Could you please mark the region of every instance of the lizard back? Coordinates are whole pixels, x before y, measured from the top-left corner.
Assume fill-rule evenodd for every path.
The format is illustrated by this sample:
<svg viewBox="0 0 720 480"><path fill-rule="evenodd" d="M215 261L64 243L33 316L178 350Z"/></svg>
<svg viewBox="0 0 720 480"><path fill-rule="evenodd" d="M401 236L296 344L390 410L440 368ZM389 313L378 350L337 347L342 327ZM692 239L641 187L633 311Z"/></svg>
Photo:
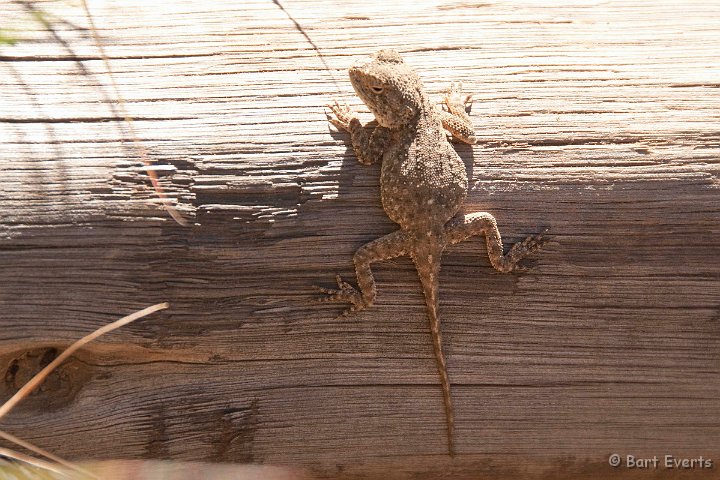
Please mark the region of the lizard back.
<svg viewBox="0 0 720 480"><path fill-rule="evenodd" d="M459 210L467 194L468 181L465 166L459 156L446 138L439 119L433 117L432 112L410 128L395 132L393 143L383 156L381 172L381 196L383 207L390 219L397 223L405 230L435 230L455 215Z"/></svg>

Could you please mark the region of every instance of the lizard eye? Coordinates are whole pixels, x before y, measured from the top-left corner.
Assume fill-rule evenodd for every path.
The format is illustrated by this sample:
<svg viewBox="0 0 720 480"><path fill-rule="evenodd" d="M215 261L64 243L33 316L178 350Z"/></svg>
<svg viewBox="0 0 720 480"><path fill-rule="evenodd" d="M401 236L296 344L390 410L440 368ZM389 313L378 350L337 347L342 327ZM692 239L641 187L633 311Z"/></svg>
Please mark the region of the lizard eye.
<svg viewBox="0 0 720 480"><path fill-rule="evenodd" d="M371 89L374 93L379 94L383 92L383 87L377 86L371 86Z"/></svg>

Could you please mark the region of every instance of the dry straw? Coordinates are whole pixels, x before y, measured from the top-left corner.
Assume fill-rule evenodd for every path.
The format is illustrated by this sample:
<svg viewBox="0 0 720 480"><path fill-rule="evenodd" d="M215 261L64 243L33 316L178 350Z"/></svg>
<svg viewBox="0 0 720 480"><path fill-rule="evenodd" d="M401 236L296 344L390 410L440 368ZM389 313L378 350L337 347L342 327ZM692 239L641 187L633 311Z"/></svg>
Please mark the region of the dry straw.
<svg viewBox="0 0 720 480"><path fill-rule="evenodd" d="M31 379L0 407L0 420L41 384L49 374L81 347L107 333L160 310L168 308L169 303L161 303L143 309L100 328L75 342ZM0 431L0 437L47 458L55 462L54 464L33 458L23 454L6 449L0 448L0 455L15 459L26 463L53 471L57 473L63 473L55 464L62 465L86 476L93 478L98 478L91 473L72 463L62 459L44 450L14 436L6 432Z"/></svg>

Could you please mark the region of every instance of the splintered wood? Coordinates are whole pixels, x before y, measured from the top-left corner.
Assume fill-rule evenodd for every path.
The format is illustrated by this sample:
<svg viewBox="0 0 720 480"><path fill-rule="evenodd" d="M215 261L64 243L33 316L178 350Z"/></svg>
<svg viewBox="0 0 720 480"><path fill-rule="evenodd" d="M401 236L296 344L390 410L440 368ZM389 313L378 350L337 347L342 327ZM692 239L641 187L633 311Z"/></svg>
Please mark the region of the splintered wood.
<svg viewBox="0 0 720 480"><path fill-rule="evenodd" d="M718 172L720 141L720 4L716 2L417 2L249 1L90 1L89 5L127 111L168 197L192 226L184 229L170 219L152 188L80 3L61 1L6 1L0 21L0 37L16 44L0 43L0 285L0 403L75 339L132 308L168 300L173 311L134 324L80 350L48 377L43 387L3 419L3 429L67 459L150 459L295 465L323 478L368 478L393 469L400 478L469 477L625 478L633 472L608 465L609 454L704 456L720 461L720 216ZM508 245L547 227L549 241L528 273L497 276L489 265L482 238L456 246L443 259L440 299L443 339L455 402L457 457L446 456L445 421L421 289L408 258L376 265L377 305L352 318L337 319L341 307L315 304L313 285L332 287L336 272L352 279L352 255L359 246L397 228L386 218L379 201L379 169L358 164L345 136L328 127L323 105L346 100L370 120L346 77L347 66L381 48L397 48L436 97L454 80L472 94L477 146L456 146L472 179L466 209L493 213Z"/></svg>

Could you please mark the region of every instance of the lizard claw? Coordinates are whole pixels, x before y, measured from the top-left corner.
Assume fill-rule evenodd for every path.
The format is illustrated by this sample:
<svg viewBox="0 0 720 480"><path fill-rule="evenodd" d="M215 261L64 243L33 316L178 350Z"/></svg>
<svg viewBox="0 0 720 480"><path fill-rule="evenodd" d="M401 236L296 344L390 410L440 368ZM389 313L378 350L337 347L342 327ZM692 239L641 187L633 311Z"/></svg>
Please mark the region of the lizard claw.
<svg viewBox="0 0 720 480"><path fill-rule="evenodd" d="M362 294L350 284L337 275L336 280L338 285L338 289L330 289L322 287L316 287L320 292L326 295L317 299L317 302L323 303L330 302L350 303L351 305L349 309L345 310L341 316L344 317L361 310L365 308L366 304L362 297Z"/></svg>
<svg viewBox="0 0 720 480"><path fill-rule="evenodd" d="M326 105L331 111L333 115L327 114L328 119L334 126L343 131L349 131L350 122L358 116L355 111L351 109L347 103L340 104L337 100L334 103Z"/></svg>

